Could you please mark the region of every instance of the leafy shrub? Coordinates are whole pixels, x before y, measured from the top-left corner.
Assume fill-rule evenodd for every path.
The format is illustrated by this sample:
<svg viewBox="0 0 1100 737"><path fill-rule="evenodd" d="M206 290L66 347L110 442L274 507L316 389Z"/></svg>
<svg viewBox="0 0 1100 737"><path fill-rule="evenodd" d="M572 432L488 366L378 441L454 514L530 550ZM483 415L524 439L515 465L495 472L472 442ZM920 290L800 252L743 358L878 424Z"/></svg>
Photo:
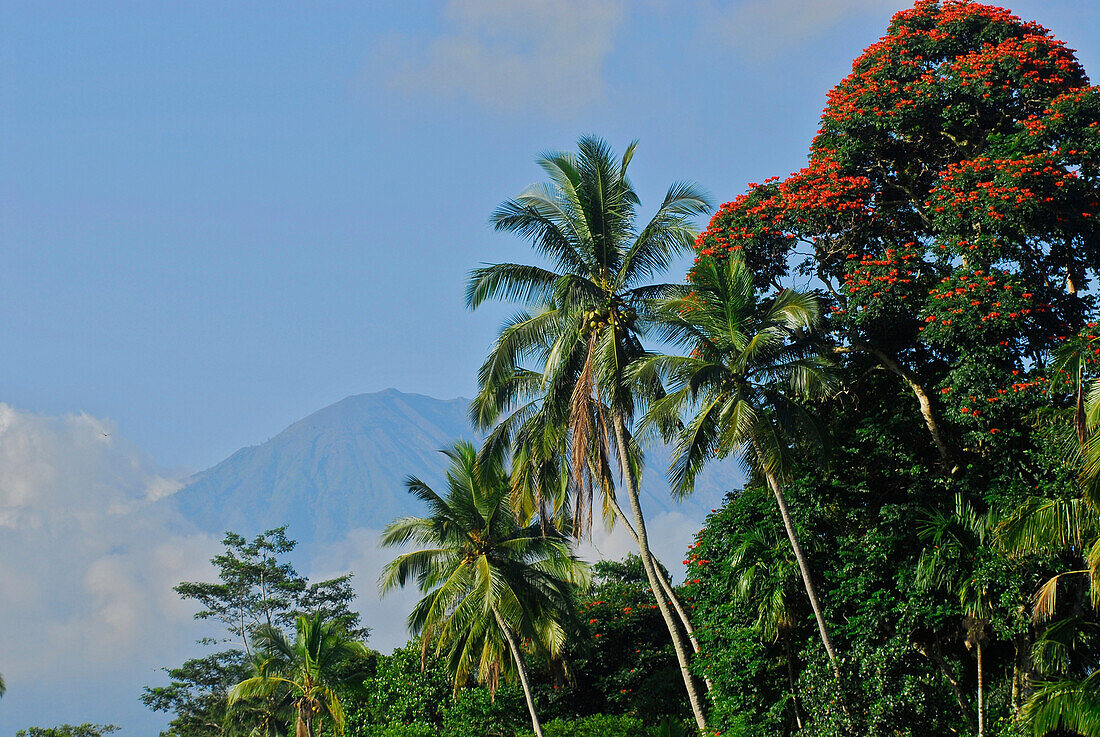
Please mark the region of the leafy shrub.
<svg viewBox="0 0 1100 737"><path fill-rule="evenodd" d="M423 722L414 722L408 724L394 723L383 725L369 725L361 729L358 733L358 737L439 737L435 727Z"/></svg>
<svg viewBox="0 0 1100 737"><path fill-rule="evenodd" d="M517 685L501 685L493 699L485 687L464 688L448 701L447 708L443 711L441 737L511 737L528 723L528 711L521 691Z"/></svg>
<svg viewBox="0 0 1100 737"><path fill-rule="evenodd" d="M574 720L554 720L543 725L543 729L546 737L646 737L654 733L652 729L647 729L641 720L635 717L624 715L611 715L597 714ZM516 737L533 737L533 732L529 730L518 733Z"/></svg>

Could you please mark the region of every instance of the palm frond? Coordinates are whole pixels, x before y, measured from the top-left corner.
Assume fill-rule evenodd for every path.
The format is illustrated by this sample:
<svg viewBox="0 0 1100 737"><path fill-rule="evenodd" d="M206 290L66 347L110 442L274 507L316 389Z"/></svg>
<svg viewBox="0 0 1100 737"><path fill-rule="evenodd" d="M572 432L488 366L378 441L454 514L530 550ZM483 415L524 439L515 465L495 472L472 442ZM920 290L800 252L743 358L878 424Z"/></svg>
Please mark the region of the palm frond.
<svg viewBox="0 0 1100 737"><path fill-rule="evenodd" d="M1035 690L1024 705L1023 714L1035 737L1042 737L1049 733L1062 731L1071 732L1087 737L1100 737L1100 670L1083 679L1070 679L1040 682L1035 685Z"/></svg>

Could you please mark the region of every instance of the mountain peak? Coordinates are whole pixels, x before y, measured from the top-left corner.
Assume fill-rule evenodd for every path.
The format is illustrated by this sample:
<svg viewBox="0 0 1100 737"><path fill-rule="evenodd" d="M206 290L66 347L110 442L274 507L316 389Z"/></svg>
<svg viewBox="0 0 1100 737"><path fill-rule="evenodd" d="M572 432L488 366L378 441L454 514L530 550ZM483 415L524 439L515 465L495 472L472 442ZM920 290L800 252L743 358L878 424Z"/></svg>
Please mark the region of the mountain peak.
<svg viewBox="0 0 1100 737"><path fill-rule="evenodd" d="M422 512L416 500L405 491L404 479L413 474L433 485L443 480L448 459L438 451L460 439L475 440L481 435L472 429L468 415L469 399L443 400L390 388L377 392L351 395L296 422L263 444L241 449L221 463L193 477L185 488L171 498L181 513L202 529L215 534L230 529L246 535L287 523L291 536L303 543L337 539L353 528L380 529L395 518ZM652 513L680 509L700 519L725 491L737 487L740 476L729 467L708 467L693 498L679 506L670 499L662 472L668 461L668 449L659 446L649 453L650 467L642 483L646 507Z"/></svg>

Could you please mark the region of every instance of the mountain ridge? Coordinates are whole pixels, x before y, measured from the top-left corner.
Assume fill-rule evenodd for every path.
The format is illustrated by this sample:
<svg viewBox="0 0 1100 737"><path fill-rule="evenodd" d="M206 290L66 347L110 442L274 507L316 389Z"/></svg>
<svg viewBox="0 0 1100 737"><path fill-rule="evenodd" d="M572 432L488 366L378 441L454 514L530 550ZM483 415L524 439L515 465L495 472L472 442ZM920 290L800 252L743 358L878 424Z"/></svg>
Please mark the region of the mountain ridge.
<svg viewBox="0 0 1100 737"><path fill-rule="evenodd" d="M216 534L231 529L245 534L289 523L291 535L304 545L339 539L354 528L380 529L395 518L421 512L419 503L405 491L403 481L413 474L434 485L443 481L448 459L438 451L461 439L477 441L484 435L475 431L468 418L469 400L460 397L446 400L390 388L379 392L351 395L297 420L263 443L243 447L212 467L191 476L172 498L175 508L199 529ZM666 485L653 481L668 464L668 448L659 446L647 450L649 472L643 477L642 492L647 515L679 512L701 524L706 512L720 501L725 492L740 485L740 473L730 464L712 464L701 474L695 495L680 503L671 499Z"/></svg>

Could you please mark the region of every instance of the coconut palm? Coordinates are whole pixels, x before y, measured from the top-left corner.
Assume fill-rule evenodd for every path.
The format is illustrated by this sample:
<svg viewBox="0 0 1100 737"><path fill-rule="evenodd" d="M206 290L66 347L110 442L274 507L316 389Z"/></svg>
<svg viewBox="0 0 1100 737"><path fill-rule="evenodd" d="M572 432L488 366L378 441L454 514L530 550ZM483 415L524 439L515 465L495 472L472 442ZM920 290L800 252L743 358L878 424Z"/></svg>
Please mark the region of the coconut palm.
<svg viewBox="0 0 1100 737"><path fill-rule="evenodd" d="M1096 671L1083 679L1067 679L1043 682L1037 685L1036 690L1024 705L1024 714L1035 737L1042 737L1050 733L1072 733L1087 737L1100 737L1100 671Z"/></svg>
<svg viewBox="0 0 1100 737"><path fill-rule="evenodd" d="M326 718L331 719L336 733L343 733L345 716L336 688L361 684L365 674L360 668L370 654L363 643L352 640L337 622L325 620L324 615L316 614L310 617L299 616L296 621L296 635L293 641L277 627L265 624L258 628L253 639L257 647L254 663L255 675L239 683L230 690L228 703L232 706L243 700L261 699L265 700L278 699L281 694L289 693L296 715L296 737L314 737L314 723Z"/></svg>
<svg viewBox="0 0 1100 737"><path fill-rule="evenodd" d="M638 496L643 457L631 433L636 409L632 385L624 372L629 363L644 352L641 343L646 327L645 301L662 289L648 283L690 248L696 233L691 219L709 210L707 198L692 184L674 183L653 216L643 227L636 227L637 196L626 174L636 146L632 143L618 161L604 141L587 136L578 142L578 154L548 153L537 162L552 180L533 187L499 207L490 220L497 230L521 235L549 264L545 267L506 262L474 270L467 288L467 303L472 309L491 299L518 301L525 306L505 324L479 374L480 390L470 410L475 423L486 429L501 424L502 439L558 435L559 449L567 455L572 476L572 530L579 536L591 528L594 494L601 494L605 514L626 524L636 541L656 603L670 633L698 726L706 728L702 705L689 669L688 654L677 618L669 606L671 588L658 576ZM632 515L628 519L615 497L615 473L620 473Z"/></svg>
<svg viewBox="0 0 1100 737"><path fill-rule="evenodd" d="M782 484L796 452L811 438L815 427L805 401L828 395L834 385L829 363L798 336L811 332L820 323L820 302L815 294L786 290L766 299L756 293L750 271L739 257L721 260L706 259L695 266L690 293L686 287L657 301L653 306L659 336L689 352L688 356L650 355L635 362L630 371L643 387L653 385L655 377L663 377L668 394L653 398L644 425L660 432L675 445L669 476L679 494L691 493L697 474L710 459L735 453L765 480L775 497L824 646L839 681L835 651L805 555L797 536ZM680 419L686 414L694 415L685 424Z"/></svg>
<svg viewBox="0 0 1100 737"><path fill-rule="evenodd" d="M296 709L293 692L288 688L276 688L270 695L237 700L226 712L221 733L227 737L289 737L292 726L296 726ZM258 653L256 657L263 658Z"/></svg>
<svg viewBox="0 0 1100 737"><path fill-rule="evenodd" d="M957 596L965 617L966 646L975 652L977 664L977 709L978 737L985 737L984 669L983 656L988 640L990 622L993 612L993 595L988 586L973 569L992 542L992 533L996 525L992 512L980 514L960 495L956 495L954 507L950 512L934 511L929 513L918 529L919 538L931 544L922 553L917 566L917 584L925 589L942 588Z"/></svg>
<svg viewBox="0 0 1100 737"><path fill-rule="evenodd" d="M587 566L572 555L566 536L536 520L526 525L519 520L506 470L490 458L479 461L476 449L468 443L459 443L445 452L452 461L447 474L448 491L443 497L414 476L407 481L408 490L428 506L428 516L397 519L383 531L382 545L392 546L410 543L425 547L398 556L385 567L379 582L383 594L414 579L424 595L408 617L410 631L424 638L426 648L434 641L437 655L446 652L456 690L474 676L494 690L501 677L519 676L536 736L543 734L533 699L521 640L551 657L559 656L566 639L566 628L573 619L576 592L590 581Z"/></svg>
<svg viewBox="0 0 1100 737"><path fill-rule="evenodd" d="M1031 656L1035 669L1042 677L1022 707L1022 715L1039 736L1055 728L1060 719L1065 728L1087 735L1099 735L1097 701L1088 695L1096 688L1095 665L1100 657L1100 631L1095 622L1081 615L1081 604L1087 599L1095 610L1100 610L1100 514L1089 496L1069 499L1027 499L997 527L997 540L1001 547L1014 556L1039 553L1068 555L1084 564L1051 576L1039 587L1034 600L1033 621L1047 625L1033 646ZM1067 593L1070 605L1061 605ZM1094 731L1087 731L1091 719Z"/></svg>
<svg viewBox="0 0 1100 737"><path fill-rule="evenodd" d="M791 559L789 545L773 526L762 524L738 531L728 561L733 574L730 580L732 601L741 603L757 614L752 627L765 642L782 643L793 712L798 730L803 728L802 710L798 696L792 656L790 649L790 639L799 617L801 584L797 562Z"/></svg>
<svg viewBox="0 0 1100 737"><path fill-rule="evenodd" d="M1049 414L1054 422L1040 423L1053 447L1062 449L1067 467L1079 467L1080 493L1072 498L1033 498L1025 500L999 525L997 537L1001 547L1014 556L1040 553L1064 555L1079 563L1046 579L1035 594L1033 621L1047 624L1030 653L1037 673L1041 675L1021 711L1036 736L1058 728L1088 735L1100 735L1100 703L1095 696L1097 687L1096 666L1100 651L1100 634L1094 622L1081 615L1085 599L1100 611L1100 380L1095 375L1095 354L1100 338L1071 338L1056 354L1049 373L1066 376L1074 392L1073 410L1056 410Z"/></svg>

